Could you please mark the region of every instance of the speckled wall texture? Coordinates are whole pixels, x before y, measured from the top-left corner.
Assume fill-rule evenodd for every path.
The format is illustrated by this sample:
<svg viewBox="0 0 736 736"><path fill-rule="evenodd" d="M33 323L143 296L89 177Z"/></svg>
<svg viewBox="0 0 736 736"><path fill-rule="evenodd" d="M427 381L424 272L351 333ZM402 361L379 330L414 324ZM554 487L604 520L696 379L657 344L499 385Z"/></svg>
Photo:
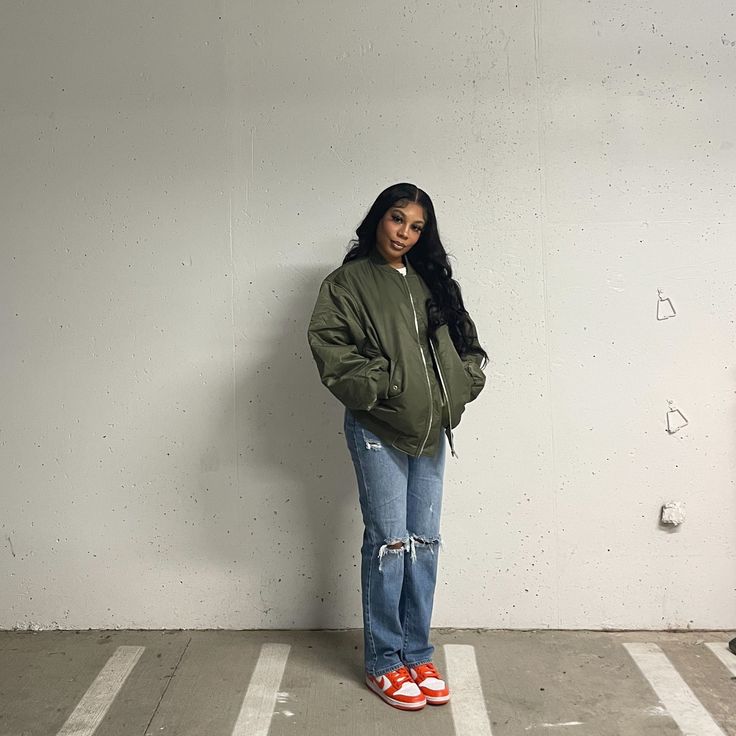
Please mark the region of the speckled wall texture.
<svg viewBox="0 0 736 736"><path fill-rule="evenodd" d="M736 265L736 19L732 2L539 0L526 2L190 2L17 2L4 3L0 42L0 279L2 334L0 369L0 628L296 628L360 626L359 569L360 522L353 470L343 439L341 407L320 383L306 343L306 325L320 280L340 263L354 228L379 190L398 180L414 181L430 192L469 307L491 358L487 388L456 430L459 460L448 458L441 563L434 624L459 627L648 628L734 626L736 566ZM686 515L679 527L659 524L660 506L677 500Z"/></svg>

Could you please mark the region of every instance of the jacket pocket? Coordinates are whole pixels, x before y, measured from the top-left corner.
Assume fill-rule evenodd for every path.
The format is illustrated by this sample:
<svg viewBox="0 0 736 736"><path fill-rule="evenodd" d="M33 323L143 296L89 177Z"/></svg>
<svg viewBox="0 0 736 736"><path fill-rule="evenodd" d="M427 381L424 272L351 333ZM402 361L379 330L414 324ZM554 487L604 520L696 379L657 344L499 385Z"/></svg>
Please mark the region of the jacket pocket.
<svg viewBox="0 0 736 736"><path fill-rule="evenodd" d="M458 425L467 404L471 399L471 391L472 385L471 378L464 369L454 374L455 378L449 388L451 413L451 423L452 429Z"/></svg>
<svg viewBox="0 0 736 736"><path fill-rule="evenodd" d="M411 438L417 434L417 427L426 427L429 410L428 390L424 373L418 373L417 367L411 364L407 365L402 359L389 359L389 380L387 396L379 401L370 411L371 415L382 422L386 423L398 433Z"/></svg>
<svg viewBox="0 0 736 736"><path fill-rule="evenodd" d="M402 364L399 361L395 360L389 360L389 382L386 400L390 401L397 398L403 394L405 390L404 372Z"/></svg>
<svg viewBox="0 0 736 736"><path fill-rule="evenodd" d="M438 339L436 347L437 357L448 395L449 401L448 405L450 422L452 429L458 425L467 403L472 400L473 378L466 369L464 362L458 354L450 340L449 334L438 333Z"/></svg>
<svg viewBox="0 0 736 736"><path fill-rule="evenodd" d="M470 396L469 401L473 401L480 393L485 385L486 377L479 365L471 358L466 358L464 361L465 370L470 382Z"/></svg>

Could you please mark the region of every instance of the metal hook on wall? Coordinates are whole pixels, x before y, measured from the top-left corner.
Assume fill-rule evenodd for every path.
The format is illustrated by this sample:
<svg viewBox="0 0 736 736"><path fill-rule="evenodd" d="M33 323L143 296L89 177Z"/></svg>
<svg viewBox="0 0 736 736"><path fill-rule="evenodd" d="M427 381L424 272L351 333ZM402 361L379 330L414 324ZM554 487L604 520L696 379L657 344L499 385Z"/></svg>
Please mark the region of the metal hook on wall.
<svg viewBox="0 0 736 736"><path fill-rule="evenodd" d="M662 293L662 289L658 289L657 316L657 320L660 321L676 316L676 312L671 300L667 297L663 297Z"/></svg>
<svg viewBox="0 0 736 736"><path fill-rule="evenodd" d="M689 422L679 409L675 408L672 401L668 399L668 404L670 408L666 416L666 420L667 426L666 430L668 434L673 434L689 424Z"/></svg>

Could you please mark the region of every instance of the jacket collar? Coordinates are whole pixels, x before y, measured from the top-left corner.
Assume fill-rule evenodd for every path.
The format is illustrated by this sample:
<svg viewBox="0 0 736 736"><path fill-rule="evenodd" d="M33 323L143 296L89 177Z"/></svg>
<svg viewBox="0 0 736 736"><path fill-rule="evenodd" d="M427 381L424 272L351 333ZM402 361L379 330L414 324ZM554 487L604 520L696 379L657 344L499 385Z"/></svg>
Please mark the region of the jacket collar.
<svg viewBox="0 0 736 736"><path fill-rule="evenodd" d="M374 246L368 256L369 260L377 266L389 269L393 269L393 266L390 265L379 251ZM401 258L407 268L407 276L417 273L416 272L406 255Z"/></svg>

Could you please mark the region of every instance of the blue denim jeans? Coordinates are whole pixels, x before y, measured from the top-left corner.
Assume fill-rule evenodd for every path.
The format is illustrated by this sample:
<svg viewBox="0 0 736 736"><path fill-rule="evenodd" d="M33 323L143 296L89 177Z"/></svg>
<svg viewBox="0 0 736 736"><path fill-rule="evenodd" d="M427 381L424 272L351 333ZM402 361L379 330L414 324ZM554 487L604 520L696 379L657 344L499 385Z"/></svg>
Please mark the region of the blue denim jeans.
<svg viewBox="0 0 736 736"><path fill-rule="evenodd" d="M361 576L364 634L365 669L376 677L402 665L413 666L431 661L434 649L429 640L440 540L440 523L446 438L442 433L437 456L415 458L385 444L356 420L350 410L346 409L344 424L346 441L356 470L361 508L365 527L361 552Z"/></svg>

